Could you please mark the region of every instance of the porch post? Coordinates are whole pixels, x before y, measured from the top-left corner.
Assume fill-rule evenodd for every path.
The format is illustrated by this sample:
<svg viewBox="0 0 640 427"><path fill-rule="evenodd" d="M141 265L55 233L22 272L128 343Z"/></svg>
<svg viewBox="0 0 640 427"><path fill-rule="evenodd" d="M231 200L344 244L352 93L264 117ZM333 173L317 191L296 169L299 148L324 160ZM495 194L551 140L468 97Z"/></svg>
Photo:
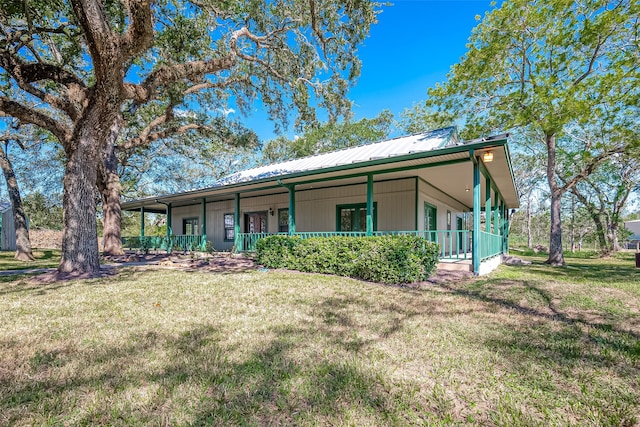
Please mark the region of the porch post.
<svg viewBox="0 0 640 427"><path fill-rule="evenodd" d="M503 253L508 255L509 251L509 225L510 217L508 207L505 211L505 230L503 240L504 238L504 246Z"/></svg>
<svg viewBox="0 0 640 427"><path fill-rule="evenodd" d="M372 236L374 231L373 216L373 210L374 206L373 199L373 175L368 173L367 178L367 195L366 228L366 236Z"/></svg>
<svg viewBox="0 0 640 427"><path fill-rule="evenodd" d="M206 198L203 197L201 200L201 216L202 220L201 231L201 250L206 250L207 233L206 222Z"/></svg>
<svg viewBox="0 0 640 427"><path fill-rule="evenodd" d="M493 220L493 224L494 234L499 234L499 212L500 198L497 191L494 194L495 198L494 202L493 215L494 215Z"/></svg>
<svg viewBox="0 0 640 427"><path fill-rule="evenodd" d="M145 211L144 207L141 207L140 212L140 236L143 237L145 236L145 226L144 217Z"/></svg>
<svg viewBox="0 0 640 427"><path fill-rule="evenodd" d="M474 156L473 157L473 222L474 222L472 238L472 261L474 274L478 275L480 264L479 252L480 246L480 231L481 226L480 215L481 193L479 158L474 155Z"/></svg>
<svg viewBox="0 0 640 427"><path fill-rule="evenodd" d="M166 233L167 237L170 237L172 234L172 206L169 202L166 206L166 215L167 217L166 222L167 226Z"/></svg>
<svg viewBox="0 0 640 427"><path fill-rule="evenodd" d="M237 253L240 249L240 235L239 237L240 231L240 194L235 192L234 213L234 249Z"/></svg>
<svg viewBox="0 0 640 427"><path fill-rule="evenodd" d="M491 180L488 174L485 178L485 224L486 232L489 233L491 232Z"/></svg>
<svg viewBox="0 0 640 427"><path fill-rule="evenodd" d="M296 233L295 212L295 185L288 186L289 194L289 235L293 235Z"/></svg>
<svg viewBox="0 0 640 427"><path fill-rule="evenodd" d="M166 236L164 244L164 247L167 253L171 253L172 249L171 234L172 236L172 207L171 203L165 204L166 208Z"/></svg>
<svg viewBox="0 0 640 427"><path fill-rule="evenodd" d="M500 226L502 238L502 248L503 254L505 251L505 238L506 230L505 226L506 222L506 209L504 201L502 202L501 211L501 222Z"/></svg>

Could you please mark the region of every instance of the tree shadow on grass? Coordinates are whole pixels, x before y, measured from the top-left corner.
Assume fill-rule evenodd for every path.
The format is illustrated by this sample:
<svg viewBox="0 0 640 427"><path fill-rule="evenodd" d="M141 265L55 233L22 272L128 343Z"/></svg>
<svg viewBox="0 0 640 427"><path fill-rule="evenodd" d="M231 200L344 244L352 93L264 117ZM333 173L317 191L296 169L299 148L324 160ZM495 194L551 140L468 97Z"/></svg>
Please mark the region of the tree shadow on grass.
<svg viewBox="0 0 640 427"><path fill-rule="evenodd" d="M111 268L106 270L106 274L100 277L95 278L75 277L76 278L69 277L64 280L51 280L51 277L42 278L43 274L18 274L14 275L0 276L0 296L14 294L23 294L26 296L43 296L60 289L76 286L98 286L104 283L105 280L134 280L145 272L132 268L123 268L119 269Z"/></svg>
<svg viewBox="0 0 640 427"><path fill-rule="evenodd" d="M631 263L627 266L612 263L608 267L603 259L601 263L595 264L586 262L575 259L571 259L568 265L564 267L550 267L540 262L535 262L531 265L526 267L526 270L541 276L549 278L553 280L563 280L577 282L593 282L609 284L632 283L640 284L640 269L635 268L635 264Z"/></svg>
<svg viewBox="0 0 640 427"><path fill-rule="evenodd" d="M237 350L221 343L222 335L215 325L200 325L174 336L150 332L129 337L125 346L100 346L88 351L69 349L44 353L35 353L31 360L30 378L3 374L0 378L0 394L4 396L0 408L9 423L18 421L22 415L39 413L44 406L48 422L63 423L73 414L73 422L81 425L102 424L116 425L143 424L233 425L339 424L353 416L374 425L397 423L405 414L397 406L399 401L378 376L369 373L355 360L332 360L328 358L300 358L293 355L301 331L284 329L274 338L245 353L241 359L227 357ZM159 365L130 369L132 359L145 359L159 353L168 353L167 361ZM55 371L62 370L65 365L77 367L73 377L63 380L56 378ZM77 392L94 403L87 405L77 401ZM144 393L141 401L135 401L136 390L154 390ZM67 407L64 402L74 402L75 407Z"/></svg>
<svg viewBox="0 0 640 427"><path fill-rule="evenodd" d="M567 364L589 361L595 366L612 366L611 358L607 351L621 354L625 360L640 362L640 334L636 331L618 328L604 315L599 316L597 321L571 316L557 307L552 294L532 281L503 279L480 279L467 288L443 284L441 287L454 294L518 312L528 318L524 323L532 326L524 331L514 331L507 338L495 343L496 348L504 350L516 348L542 359L557 359ZM515 296L521 296L527 293L536 297L542 304L535 307L522 305L522 298L510 299L499 295L509 295L508 290L517 287L521 289ZM531 351L536 344L532 337L540 333L537 351ZM559 331L551 326L554 322L558 322L563 326ZM588 348L586 352L579 349Z"/></svg>

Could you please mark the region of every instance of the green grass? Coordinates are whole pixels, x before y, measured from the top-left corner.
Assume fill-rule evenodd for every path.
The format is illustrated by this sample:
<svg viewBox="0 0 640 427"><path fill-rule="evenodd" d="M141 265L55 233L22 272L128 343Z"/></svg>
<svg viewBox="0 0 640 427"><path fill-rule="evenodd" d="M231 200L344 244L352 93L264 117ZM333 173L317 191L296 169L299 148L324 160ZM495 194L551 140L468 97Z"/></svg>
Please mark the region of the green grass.
<svg viewBox="0 0 640 427"><path fill-rule="evenodd" d="M35 258L35 261L23 262L25 261L18 261L14 259L15 251L0 251L0 271L11 270L18 270L40 268L58 267L60 260L60 250L52 249L34 249L33 254Z"/></svg>
<svg viewBox="0 0 640 427"><path fill-rule="evenodd" d="M39 285L18 277L0 286L0 425L487 425L506 426L523 425L630 426L638 423L640 392L640 273L626 260L574 260L566 270L548 267L536 261L532 266L502 267L491 275L463 283L405 288L377 285L331 276L278 272L223 274L163 270L151 271L122 270L117 277Z"/></svg>

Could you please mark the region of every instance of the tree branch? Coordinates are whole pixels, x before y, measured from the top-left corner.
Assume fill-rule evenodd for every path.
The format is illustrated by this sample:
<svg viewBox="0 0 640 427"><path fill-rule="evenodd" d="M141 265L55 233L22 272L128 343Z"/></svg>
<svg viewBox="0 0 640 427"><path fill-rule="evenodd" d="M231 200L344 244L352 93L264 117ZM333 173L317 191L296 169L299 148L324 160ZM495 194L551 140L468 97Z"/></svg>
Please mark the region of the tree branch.
<svg viewBox="0 0 640 427"><path fill-rule="evenodd" d="M574 177L569 180L565 181L563 179L564 185L559 189L561 193L563 193L568 190L571 190L575 185L589 176L595 169L599 165L611 156L611 155L624 152L625 151L625 147L621 145L604 151L598 155L592 158Z"/></svg>
<svg viewBox="0 0 640 427"><path fill-rule="evenodd" d="M125 62L137 56L142 52L151 47L153 40L153 23L151 11L150 0L128 0L124 3L127 8L129 17L131 23L122 38L123 58Z"/></svg>
<svg viewBox="0 0 640 427"><path fill-rule="evenodd" d="M129 140L117 148L123 150L127 150L138 147L149 146L152 142L175 135L180 135L192 130L198 130L209 129L206 126L194 123L190 123L178 126L174 126L155 132L147 134L144 139L140 137L137 137Z"/></svg>
<svg viewBox="0 0 640 427"><path fill-rule="evenodd" d="M111 31L107 17L103 8L103 2L98 0L70 0L79 25L87 41L87 45L94 63L95 76L97 81L102 81L107 73L113 73L112 67L114 66L113 61L118 49L116 45L119 41L119 37Z"/></svg>
<svg viewBox="0 0 640 427"><path fill-rule="evenodd" d="M77 86L83 89L87 89L85 83L78 77L72 73L56 65L43 63L32 63L26 64L22 63L20 66L22 75L27 83L45 80L49 80L67 86Z"/></svg>
<svg viewBox="0 0 640 427"><path fill-rule="evenodd" d="M67 114L74 122L79 116L79 112L72 102L82 103L86 96L86 87L80 78L58 66L52 64L38 63L26 63L6 50L0 51L0 65L16 82L21 89ZM41 81L48 80L57 83L66 87L69 96L68 100L59 98L36 87L32 83Z"/></svg>
<svg viewBox="0 0 640 427"><path fill-rule="evenodd" d="M67 145L71 138L72 132L58 121L45 114L2 96L0 99L0 116L9 116L14 117L22 122L35 125L49 131L55 135L63 146Z"/></svg>
<svg viewBox="0 0 640 427"><path fill-rule="evenodd" d="M137 147L146 146L152 142L149 138L149 136L154 129L159 126L168 122L174 118L174 114L173 113L175 105L172 101L167 106L163 114L157 117L148 124L139 134L136 138L133 138L125 142L118 147L121 150L129 150Z"/></svg>
<svg viewBox="0 0 640 427"><path fill-rule="evenodd" d="M287 32L287 22L282 27L262 36L255 35L245 27L233 32L229 42L229 54L225 56L202 61L195 61L169 66L163 66L155 70L140 84L124 84L122 98L133 100L138 103L144 103L154 98L158 88L178 81L197 78L207 74L215 73L219 71L229 70L235 66L238 57L248 61L258 63L264 67L273 75L281 80L286 81L279 73L263 60L255 56L248 55L240 51L238 47L238 39L243 38L249 39L258 45L263 44L275 35Z"/></svg>
<svg viewBox="0 0 640 427"><path fill-rule="evenodd" d="M185 79L192 79L202 75L230 69L236 64L235 54L224 57L211 59L206 61L194 61L182 64L178 64L171 66L163 66L154 71L140 84L125 84L123 87L123 98L132 100L138 103L144 103L154 98L159 87L173 83Z"/></svg>
<svg viewBox="0 0 640 427"><path fill-rule="evenodd" d="M600 49L604 43L605 38L598 36L598 42L591 57L586 71L573 82L571 86L576 86L593 72L593 68L597 59Z"/></svg>

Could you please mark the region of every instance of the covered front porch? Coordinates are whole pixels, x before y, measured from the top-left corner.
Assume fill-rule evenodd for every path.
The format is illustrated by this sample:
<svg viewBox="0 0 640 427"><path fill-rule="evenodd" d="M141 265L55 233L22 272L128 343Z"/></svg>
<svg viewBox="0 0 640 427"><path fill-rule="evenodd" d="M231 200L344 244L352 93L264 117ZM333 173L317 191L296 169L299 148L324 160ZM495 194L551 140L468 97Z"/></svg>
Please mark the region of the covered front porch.
<svg viewBox="0 0 640 427"><path fill-rule="evenodd" d="M509 210L518 204L505 136L463 143L455 141L451 135L444 137L427 134L401 138L380 143L244 171L221 180L219 185L206 189L124 203L122 209L139 210L141 218L141 236L123 238L126 246L166 250L203 250L212 249L239 252L253 251L257 242L267 236L277 234L295 235L303 239L315 237L340 236L362 237L399 234L417 235L439 244L440 258L444 263L469 263L473 272L482 273L483 265L508 251ZM167 233L161 237L144 237L144 215L149 212L166 215ZM378 156L383 149L398 151L404 154ZM419 150L416 144L431 144L428 149Z"/></svg>

